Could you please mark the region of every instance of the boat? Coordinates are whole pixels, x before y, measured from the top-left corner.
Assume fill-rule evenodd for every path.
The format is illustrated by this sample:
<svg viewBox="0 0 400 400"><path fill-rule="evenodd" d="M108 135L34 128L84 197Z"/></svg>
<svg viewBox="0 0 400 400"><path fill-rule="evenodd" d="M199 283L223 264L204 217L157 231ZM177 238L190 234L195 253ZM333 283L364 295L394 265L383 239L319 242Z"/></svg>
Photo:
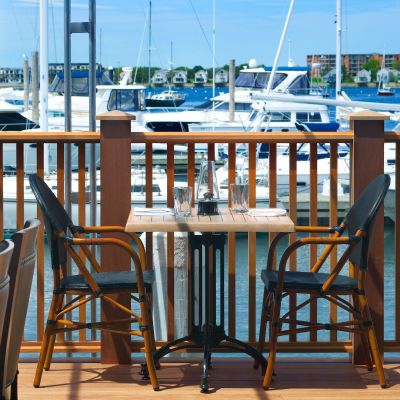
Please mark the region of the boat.
<svg viewBox="0 0 400 400"><path fill-rule="evenodd" d="M178 107L184 103L186 99L186 95L183 93L169 89L160 93L154 94L149 97L145 100L146 107Z"/></svg>
<svg viewBox="0 0 400 400"><path fill-rule="evenodd" d="M391 87L387 86L387 83L390 79L390 74L389 70L385 67L385 52L384 50L382 57L382 63L380 71L378 71L378 85L377 94L380 96L391 96L395 95L395 92Z"/></svg>
<svg viewBox="0 0 400 400"><path fill-rule="evenodd" d="M23 112L23 106L11 104L8 102L0 100L0 132L5 131L20 131L37 128L38 124L33 121L27 116Z"/></svg>
<svg viewBox="0 0 400 400"><path fill-rule="evenodd" d="M378 89L377 94L380 96L393 96L395 95L395 91L390 87L389 88L386 84L382 83Z"/></svg>

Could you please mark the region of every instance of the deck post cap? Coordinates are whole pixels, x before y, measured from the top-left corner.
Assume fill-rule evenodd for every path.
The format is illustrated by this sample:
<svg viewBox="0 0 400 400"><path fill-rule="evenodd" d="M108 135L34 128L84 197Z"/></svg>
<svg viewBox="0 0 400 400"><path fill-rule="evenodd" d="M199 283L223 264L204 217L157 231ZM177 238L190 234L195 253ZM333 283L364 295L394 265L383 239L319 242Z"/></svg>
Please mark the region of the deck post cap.
<svg viewBox="0 0 400 400"><path fill-rule="evenodd" d="M389 120L390 118L388 115L369 110L363 110L361 111L353 112L346 116L346 119L348 119L351 121L372 120Z"/></svg>
<svg viewBox="0 0 400 400"><path fill-rule="evenodd" d="M105 121L115 121L120 120L118 121L127 120L129 121L136 120L136 116L131 114L127 113L117 110L113 110L113 111L103 113L96 115L96 120Z"/></svg>

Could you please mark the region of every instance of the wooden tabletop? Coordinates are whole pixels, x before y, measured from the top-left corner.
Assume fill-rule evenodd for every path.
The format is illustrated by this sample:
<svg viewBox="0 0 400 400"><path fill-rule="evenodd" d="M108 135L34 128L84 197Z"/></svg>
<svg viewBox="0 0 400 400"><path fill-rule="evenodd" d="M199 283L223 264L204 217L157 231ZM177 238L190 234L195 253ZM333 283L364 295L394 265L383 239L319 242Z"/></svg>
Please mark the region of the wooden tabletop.
<svg viewBox="0 0 400 400"><path fill-rule="evenodd" d="M287 215L270 217L262 216L253 216L246 214L235 213L228 209L221 208L218 215L208 216L197 216L197 209L193 209L191 217L177 217L174 215L135 215L134 210L132 208L126 224L125 231L130 232L294 232L295 228L293 221Z"/></svg>

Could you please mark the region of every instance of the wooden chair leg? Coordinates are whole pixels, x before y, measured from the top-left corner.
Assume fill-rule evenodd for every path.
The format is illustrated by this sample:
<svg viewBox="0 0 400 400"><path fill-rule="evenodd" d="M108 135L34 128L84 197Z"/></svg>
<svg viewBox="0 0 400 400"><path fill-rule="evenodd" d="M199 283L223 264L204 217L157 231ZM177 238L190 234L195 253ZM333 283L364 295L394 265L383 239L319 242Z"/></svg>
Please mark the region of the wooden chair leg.
<svg viewBox="0 0 400 400"><path fill-rule="evenodd" d="M267 362L267 367L263 382L263 387L266 391L269 388L274 370L275 358L276 360L277 344L278 335L280 328L279 329L280 317L280 310L281 304L280 295L274 294L274 305L272 315L270 322L269 356Z"/></svg>
<svg viewBox="0 0 400 400"><path fill-rule="evenodd" d="M154 333L154 327L152 315L152 311L153 297L151 292L147 293L148 306L149 324L151 348L152 353L153 355L156 350L156 345ZM160 368L160 362L158 359L155 363L155 368L158 369Z"/></svg>
<svg viewBox="0 0 400 400"><path fill-rule="evenodd" d="M268 292L266 288L264 288L263 302L262 306L261 317L259 335L257 350L262 354L265 342L266 330L268 313L267 312L267 308ZM253 366L256 370L257 369L259 365L259 361L258 360L254 360Z"/></svg>
<svg viewBox="0 0 400 400"><path fill-rule="evenodd" d="M49 340L49 344L45 360L44 365L44 370L49 371L51 364L54 348L56 337L56 335L52 335Z"/></svg>
<svg viewBox="0 0 400 400"><path fill-rule="evenodd" d="M52 329L47 324L45 331L43 339L40 353L35 374L33 386L37 389L40 385L41 380L44 367L45 361L48 351L50 343L50 338L52 335L51 331Z"/></svg>
<svg viewBox="0 0 400 400"><path fill-rule="evenodd" d="M48 318L42 343L39 357L35 375L34 379L33 386L37 388L40 386L41 379L46 359L48 354L51 341L51 337L54 335L52 323L49 323L49 321L55 321L56 311L61 300L62 303L63 295L53 295L51 304L48 315Z"/></svg>

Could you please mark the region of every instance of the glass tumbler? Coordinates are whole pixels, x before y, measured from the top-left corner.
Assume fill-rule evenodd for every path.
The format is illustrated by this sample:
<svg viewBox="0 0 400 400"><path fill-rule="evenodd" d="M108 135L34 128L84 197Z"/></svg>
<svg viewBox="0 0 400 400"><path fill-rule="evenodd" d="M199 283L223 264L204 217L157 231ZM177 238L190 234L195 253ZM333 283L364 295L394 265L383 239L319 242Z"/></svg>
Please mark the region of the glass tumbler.
<svg viewBox="0 0 400 400"><path fill-rule="evenodd" d="M174 193L174 204L175 214L178 216L186 217L191 215L192 195L192 187L174 187L173 191Z"/></svg>
<svg viewBox="0 0 400 400"><path fill-rule="evenodd" d="M231 208L234 212L241 213L246 213L249 209L248 205L249 199L249 184L230 184L231 204Z"/></svg>

